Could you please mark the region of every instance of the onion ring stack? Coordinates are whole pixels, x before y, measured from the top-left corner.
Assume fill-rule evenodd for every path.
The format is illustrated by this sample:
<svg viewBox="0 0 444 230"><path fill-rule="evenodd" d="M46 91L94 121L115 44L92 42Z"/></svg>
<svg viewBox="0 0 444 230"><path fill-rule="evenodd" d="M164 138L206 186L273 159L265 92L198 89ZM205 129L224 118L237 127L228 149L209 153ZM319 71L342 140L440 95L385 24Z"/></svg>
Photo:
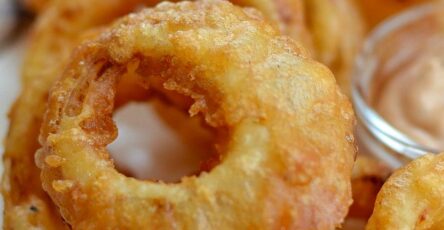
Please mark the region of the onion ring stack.
<svg viewBox="0 0 444 230"><path fill-rule="evenodd" d="M36 156L37 165L41 168L43 186L59 208L66 221L74 228L98 227L109 228L180 228L203 229L222 227L235 229L258 228L331 229L341 223L351 202L350 177L355 149L352 139L353 117L351 106L335 84L333 76L326 68L306 57L303 49L265 23L255 11L238 8L229 3L220 1L197 1L199 2L165 3L121 19L98 39L85 44L77 49L61 79L57 82L50 95L49 104L40 139L43 147ZM157 79L163 82L163 87L190 97L195 101L190 110L191 115L201 114L209 125L227 134L223 141L222 162L208 173L203 173L197 177L185 177L179 184L167 184L138 180L126 177L115 170L105 147L116 137L116 130L112 121L113 104L116 84L127 70L135 68L141 79Z"/></svg>
<svg viewBox="0 0 444 230"><path fill-rule="evenodd" d="M383 186L378 195L373 213L366 228L367 230L376 229L444 229L444 189L442 185L444 180L444 153L437 155L430 154L415 160L411 162L406 166L399 170L395 171Z"/></svg>

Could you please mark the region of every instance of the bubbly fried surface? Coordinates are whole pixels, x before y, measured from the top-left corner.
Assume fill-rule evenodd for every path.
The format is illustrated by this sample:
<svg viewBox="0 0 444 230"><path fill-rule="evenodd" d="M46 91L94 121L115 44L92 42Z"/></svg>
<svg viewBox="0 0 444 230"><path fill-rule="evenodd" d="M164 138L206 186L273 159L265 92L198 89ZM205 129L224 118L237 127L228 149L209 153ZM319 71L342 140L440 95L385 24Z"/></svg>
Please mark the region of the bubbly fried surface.
<svg viewBox="0 0 444 230"><path fill-rule="evenodd" d="M152 9L129 15L115 24L97 40L87 43L77 50L62 78L52 90L41 136L42 148L35 157L42 172L43 185L67 221L75 228L149 228L156 229L171 228L194 229L271 229L282 228L305 229L332 229L341 223L351 202L350 176L355 152L352 135L354 120L351 105L340 92L330 71L316 62L305 57L305 51L290 39L281 36L254 11L241 9L223 1L197 1L199 2L163 3ZM155 79L162 81L165 89L175 91L192 98L194 102L189 111L191 115L201 114L209 125L226 134L219 144L221 163L207 173L182 179L181 183L169 184L138 180L126 177L115 170L105 147L117 136L112 119L115 86L123 72L135 68L143 82Z"/></svg>
<svg viewBox="0 0 444 230"><path fill-rule="evenodd" d="M430 154L415 160L411 162L406 166L396 171L392 175L383 186L377 197L374 210L366 229L444 229L444 189L442 185L444 178L444 153L437 155Z"/></svg>

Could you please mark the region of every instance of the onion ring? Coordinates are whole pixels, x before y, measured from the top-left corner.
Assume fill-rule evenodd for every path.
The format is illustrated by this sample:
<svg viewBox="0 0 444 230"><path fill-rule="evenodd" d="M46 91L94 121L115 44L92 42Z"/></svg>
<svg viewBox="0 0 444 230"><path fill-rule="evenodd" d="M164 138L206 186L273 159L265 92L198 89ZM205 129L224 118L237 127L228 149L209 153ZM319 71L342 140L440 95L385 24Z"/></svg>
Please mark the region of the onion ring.
<svg viewBox="0 0 444 230"><path fill-rule="evenodd" d="M36 139L44 105L47 90L54 80L60 74L72 48L81 40L78 35L88 28L102 24L134 7L138 1L108 4L108 1L77 1L73 2L61 1L33 1L46 3L38 5L49 8L48 12L43 11L34 30L32 42L25 65L23 77L24 88L10 115L11 121L11 126L6 142L6 151L4 155L5 169L2 189L5 200L5 206L4 219L6 228L10 227L16 229L20 226L25 229L37 226L43 226L47 229L51 229L53 224L58 229L62 223L57 213L52 207L52 202L47 199L39 184L38 172L33 163L33 153L38 146ZM288 1L250 1L240 0L236 4L255 6L265 13L267 17L285 33L301 40L307 40L307 32L304 25L303 13L300 0ZM96 6L102 6L101 12L97 12ZM20 114L29 114L29 116L20 116ZM121 89L131 88L125 86Z"/></svg>
<svg viewBox="0 0 444 230"><path fill-rule="evenodd" d="M123 18L97 40L84 45L77 50L61 80L57 82L51 93L40 139L43 147L36 155L37 165L41 168L43 186L59 208L66 221L76 229L91 226L113 228L179 228L206 229L219 226L236 229L255 228L296 228L331 229L341 223L351 202L350 176L355 152L352 135L354 119L350 103L337 87L333 76L325 67L305 57L303 49L287 38L281 36L252 10L242 10L227 2L211 1L163 3L154 8ZM157 78L164 81L164 87L191 97L196 101L190 109L190 114L202 113L209 125L227 133L221 163L207 173L203 173L198 177L187 177L177 184L167 184L131 179L115 171L105 147L115 138L116 132L112 119L115 84L128 67L137 67L142 79Z"/></svg>
<svg viewBox="0 0 444 230"><path fill-rule="evenodd" d="M366 228L367 230L376 229L444 229L444 189L442 185L444 176L444 153L437 155L430 154L413 161L404 167L394 172L384 185L378 194L373 213Z"/></svg>

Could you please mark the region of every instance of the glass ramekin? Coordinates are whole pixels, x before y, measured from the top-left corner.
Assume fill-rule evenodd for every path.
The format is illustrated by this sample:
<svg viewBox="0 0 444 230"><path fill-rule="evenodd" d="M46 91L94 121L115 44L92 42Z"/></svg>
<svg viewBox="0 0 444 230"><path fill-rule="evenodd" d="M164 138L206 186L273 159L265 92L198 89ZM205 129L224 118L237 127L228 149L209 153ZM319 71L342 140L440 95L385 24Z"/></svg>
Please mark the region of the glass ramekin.
<svg viewBox="0 0 444 230"><path fill-rule="evenodd" d="M418 52L431 36L426 33L432 33L443 30L444 20L444 3L431 3L421 6L415 7L391 18L386 21L373 31L365 42L361 53L358 57L356 63L352 81L352 99L358 120L356 134L361 154L368 154L373 155L381 159L389 166L393 168L398 168L413 159L428 153L437 153L439 151L417 143L392 126L372 108L371 101L377 91L377 87L383 80L377 73L388 65L401 64L390 62L390 58L402 51L406 57L414 58L414 52L409 53L409 50ZM406 47L396 43L397 36L402 33L408 33L409 37L412 42Z"/></svg>

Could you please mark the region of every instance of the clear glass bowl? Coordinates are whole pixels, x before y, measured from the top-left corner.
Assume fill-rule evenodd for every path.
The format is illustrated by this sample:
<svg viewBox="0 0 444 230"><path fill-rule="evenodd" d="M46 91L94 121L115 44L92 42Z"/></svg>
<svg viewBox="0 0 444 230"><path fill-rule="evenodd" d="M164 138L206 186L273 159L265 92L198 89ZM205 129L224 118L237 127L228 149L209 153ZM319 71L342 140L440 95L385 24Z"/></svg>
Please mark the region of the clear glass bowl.
<svg viewBox="0 0 444 230"><path fill-rule="evenodd" d="M390 77L390 69L395 69L407 64L415 59L415 54L431 44L435 38L434 33L441 33L444 29L444 3L432 3L413 8L389 19L372 32L366 41L356 63L352 81L352 98L358 120L358 124L356 132L360 153L373 155L381 159L393 168L399 167L411 160L427 153L436 153L440 151L417 143L395 128L376 112L372 105L372 101L378 92L378 86L384 82L385 78ZM401 39L409 39L401 42Z"/></svg>

